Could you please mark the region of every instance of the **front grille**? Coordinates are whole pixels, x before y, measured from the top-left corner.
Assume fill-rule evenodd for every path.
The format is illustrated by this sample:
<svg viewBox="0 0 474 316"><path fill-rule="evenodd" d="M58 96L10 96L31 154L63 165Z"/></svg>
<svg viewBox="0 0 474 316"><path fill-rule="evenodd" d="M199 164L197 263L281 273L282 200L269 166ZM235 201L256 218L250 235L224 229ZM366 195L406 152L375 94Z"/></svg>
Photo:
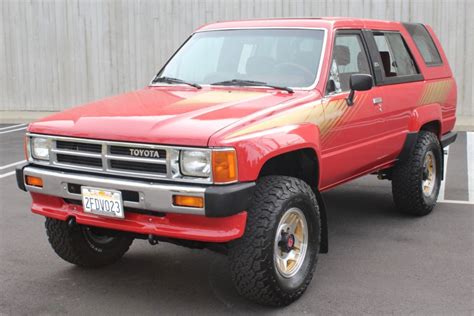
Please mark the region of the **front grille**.
<svg viewBox="0 0 474 316"><path fill-rule="evenodd" d="M110 163L111 168L116 169L125 170L129 170L145 172L158 173L166 173L166 165L161 164L145 163L129 161L111 160Z"/></svg>
<svg viewBox="0 0 474 316"><path fill-rule="evenodd" d="M131 147L119 146L110 146L110 153L115 155L128 156L132 156L131 154L131 150L139 150L144 148ZM159 158L165 159L166 157L166 150L162 149L156 149L156 152L158 152Z"/></svg>
<svg viewBox="0 0 474 316"><path fill-rule="evenodd" d="M59 138L54 140L51 152L51 164L59 167L72 168L79 170L94 170L111 174L143 177L150 178L168 178L168 167L169 162L167 158L171 156L168 152L170 149L158 146L142 144L110 142L94 140L80 139Z"/></svg>
<svg viewBox="0 0 474 316"><path fill-rule="evenodd" d="M60 141L58 140L56 143L56 148L59 149L78 151L88 152L95 153L101 153L101 148L103 147L99 144L82 143L78 142Z"/></svg>
<svg viewBox="0 0 474 316"><path fill-rule="evenodd" d="M102 167L102 159L98 158L85 157L70 155L62 154L58 154L56 155L57 161L58 163L62 163L78 165L96 167Z"/></svg>

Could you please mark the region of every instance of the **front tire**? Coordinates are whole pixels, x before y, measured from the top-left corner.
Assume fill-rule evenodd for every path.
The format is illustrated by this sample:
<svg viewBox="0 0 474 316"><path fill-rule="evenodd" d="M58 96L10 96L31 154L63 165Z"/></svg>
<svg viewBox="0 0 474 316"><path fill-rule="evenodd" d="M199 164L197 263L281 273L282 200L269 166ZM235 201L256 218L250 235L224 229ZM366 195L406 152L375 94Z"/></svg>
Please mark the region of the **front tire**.
<svg viewBox="0 0 474 316"><path fill-rule="evenodd" d="M49 241L56 254L66 261L79 266L93 268L109 265L117 261L126 253L133 241L133 238L120 234L109 236L105 234L98 229L86 226L78 225L69 227L67 222L50 218L46 218L45 225Z"/></svg>
<svg viewBox="0 0 474 316"><path fill-rule="evenodd" d="M248 211L248 218L244 236L232 244L229 251L232 279L239 294L259 304L274 306L285 306L295 301L304 293L312 278L318 258L321 236L321 227L319 209L315 195L309 185L300 179L282 176L270 176L259 179L251 205Z"/></svg>
<svg viewBox="0 0 474 316"><path fill-rule="evenodd" d="M417 216L423 216L429 214L433 209L436 204L440 188L442 174L442 152L439 140L434 133L426 131L421 131L418 135L417 141L413 150L408 159L395 167L392 176L392 190L394 202L399 210L404 213Z"/></svg>

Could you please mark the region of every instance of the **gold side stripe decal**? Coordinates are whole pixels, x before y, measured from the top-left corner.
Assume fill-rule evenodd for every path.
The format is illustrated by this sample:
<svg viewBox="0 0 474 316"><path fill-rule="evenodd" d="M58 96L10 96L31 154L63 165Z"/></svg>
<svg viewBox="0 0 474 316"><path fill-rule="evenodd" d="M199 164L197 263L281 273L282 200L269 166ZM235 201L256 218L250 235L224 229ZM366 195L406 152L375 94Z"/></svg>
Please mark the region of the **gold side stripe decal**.
<svg viewBox="0 0 474 316"><path fill-rule="evenodd" d="M418 105L421 105L435 103L444 103L446 100L453 86L453 80L449 79L439 81L430 83L425 86L424 90L418 102Z"/></svg>
<svg viewBox="0 0 474 316"><path fill-rule="evenodd" d="M333 128L335 128L341 124L345 122L350 121L362 108L362 106L356 107L351 107L351 108L346 105L346 102L344 102L344 106L346 106L346 110L345 114L347 115L342 115L339 119L333 126ZM323 134L322 141L322 143L327 143L331 141L335 136L341 132L342 131L333 131L332 133L330 129ZM365 95L359 95L359 97L356 96L354 102L363 105L368 96L368 94L363 94Z"/></svg>
<svg viewBox="0 0 474 316"><path fill-rule="evenodd" d="M296 109L293 109L286 111L266 120L243 128L227 136L226 139L233 138L248 134L289 125L305 123L311 123L319 125L322 138L328 137L329 132L344 121L354 116L358 112L359 108L351 108L347 106L345 97L340 99L331 101L323 105L321 100L310 103ZM363 95L356 95L355 99L355 103L361 103L368 97L368 93Z"/></svg>
<svg viewBox="0 0 474 316"><path fill-rule="evenodd" d="M287 125L304 123L305 122L310 122L316 124L321 123L323 116L324 118L323 110L321 106L321 100L307 104L299 108L295 109L297 110L286 111L274 117L264 121L251 125L233 133L226 137L227 139L236 137L255 132L257 132L268 129L275 128Z"/></svg>

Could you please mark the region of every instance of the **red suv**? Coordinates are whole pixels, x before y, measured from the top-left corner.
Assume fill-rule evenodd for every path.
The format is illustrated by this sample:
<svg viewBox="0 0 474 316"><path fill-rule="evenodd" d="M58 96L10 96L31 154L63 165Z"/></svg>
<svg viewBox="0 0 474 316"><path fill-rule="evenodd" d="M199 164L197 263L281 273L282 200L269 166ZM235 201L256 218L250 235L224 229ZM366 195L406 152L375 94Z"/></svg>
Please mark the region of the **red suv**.
<svg viewBox="0 0 474 316"><path fill-rule="evenodd" d="M225 22L206 25L196 30L163 67L146 88L73 108L29 125L25 144L29 164L17 170L18 186L32 195L32 212L46 217L47 236L55 252L66 261L83 267L98 267L113 263L123 256L135 238L146 239L152 244L162 241L195 248L208 248L228 255L234 283L239 293L259 303L280 306L289 304L301 296L310 282L320 253L328 250L326 212L321 192L361 176L373 173L392 181L394 202L401 211L416 216L426 215L434 209L443 175L443 148L455 140L456 84L441 45L429 25L346 18L322 18L318 19L278 19Z"/></svg>

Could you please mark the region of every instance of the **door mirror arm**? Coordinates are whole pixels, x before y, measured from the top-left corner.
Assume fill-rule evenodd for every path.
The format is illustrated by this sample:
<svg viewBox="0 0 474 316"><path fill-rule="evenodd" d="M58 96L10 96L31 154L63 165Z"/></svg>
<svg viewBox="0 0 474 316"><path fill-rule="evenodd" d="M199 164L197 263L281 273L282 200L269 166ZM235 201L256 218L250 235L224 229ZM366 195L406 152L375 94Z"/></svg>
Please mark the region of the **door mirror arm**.
<svg viewBox="0 0 474 316"><path fill-rule="evenodd" d="M351 89L347 98L346 97L346 102L348 106L352 106L354 104L354 100L355 90Z"/></svg>
<svg viewBox="0 0 474 316"><path fill-rule="evenodd" d="M346 100L348 106L353 106L354 102L355 91L365 91L370 90L373 86L373 79L371 75L367 74L352 74L350 77L350 92Z"/></svg>

